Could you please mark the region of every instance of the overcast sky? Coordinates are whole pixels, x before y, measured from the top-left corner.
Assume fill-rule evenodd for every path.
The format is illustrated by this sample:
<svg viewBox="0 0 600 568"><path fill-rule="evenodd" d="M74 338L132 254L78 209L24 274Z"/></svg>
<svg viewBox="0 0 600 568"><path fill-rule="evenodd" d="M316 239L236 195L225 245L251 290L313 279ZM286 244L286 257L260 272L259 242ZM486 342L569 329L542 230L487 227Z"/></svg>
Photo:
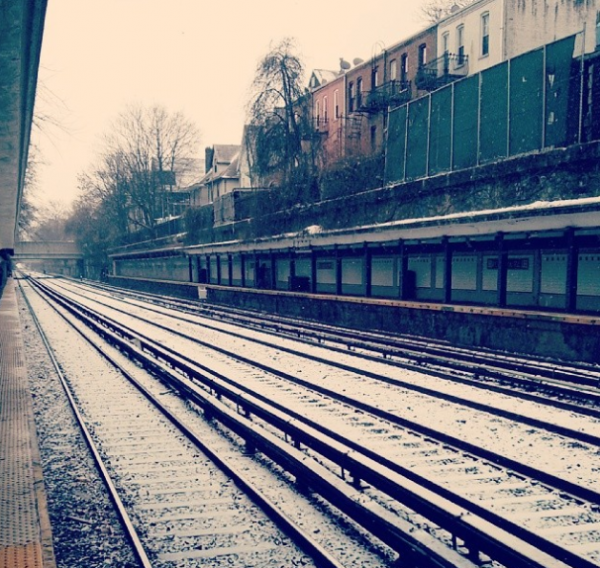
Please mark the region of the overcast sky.
<svg viewBox="0 0 600 568"><path fill-rule="evenodd" d="M365 60L425 27L418 13L423 0L235 0L223 1L193 0L49 0L42 51L36 113L50 116L61 128L43 121L41 131L35 128L31 139L40 148L42 165L39 172L40 200L70 204L76 196L77 173L88 168L98 151L99 138L118 114L130 103L161 104L171 111L182 111L200 130L199 155L203 156L205 146L221 143L240 144L248 91L258 62L269 50L270 45L285 37L295 37L308 73L315 68L338 70L340 56L351 62L356 56Z"/></svg>

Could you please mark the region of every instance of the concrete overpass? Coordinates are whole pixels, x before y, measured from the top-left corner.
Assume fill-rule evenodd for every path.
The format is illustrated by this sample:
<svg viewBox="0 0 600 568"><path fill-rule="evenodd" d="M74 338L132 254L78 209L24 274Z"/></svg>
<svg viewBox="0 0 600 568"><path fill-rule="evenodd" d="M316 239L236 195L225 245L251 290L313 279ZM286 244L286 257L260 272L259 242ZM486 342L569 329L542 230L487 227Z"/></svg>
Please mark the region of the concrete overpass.
<svg viewBox="0 0 600 568"><path fill-rule="evenodd" d="M31 130L47 0L0 0L0 289L3 287L14 250L20 207L22 196Z"/></svg>
<svg viewBox="0 0 600 568"><path fill-rule="evenodd" d="M78 277L83 276L84 271L83 256L77 244L72 241L18 241L15 246L13 262L16 265L22 264L36 271Z"/></svg>

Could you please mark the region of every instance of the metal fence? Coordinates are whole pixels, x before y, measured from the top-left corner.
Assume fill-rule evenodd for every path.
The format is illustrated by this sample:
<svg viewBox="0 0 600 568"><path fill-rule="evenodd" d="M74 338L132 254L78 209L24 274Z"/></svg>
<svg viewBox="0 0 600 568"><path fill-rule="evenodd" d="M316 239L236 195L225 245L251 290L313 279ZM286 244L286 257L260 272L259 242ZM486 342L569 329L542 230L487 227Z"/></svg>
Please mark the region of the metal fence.
<svg viewBox="0 0 600 568"><path fill-rule="evenodd" d="M390 183L416 179L493 162L517 155L598 139L600 134L597 97L600 61L593 58L574 57L576 35L547 45L450 84L414 101L390 111L386 147L385 182Z"/></svg>

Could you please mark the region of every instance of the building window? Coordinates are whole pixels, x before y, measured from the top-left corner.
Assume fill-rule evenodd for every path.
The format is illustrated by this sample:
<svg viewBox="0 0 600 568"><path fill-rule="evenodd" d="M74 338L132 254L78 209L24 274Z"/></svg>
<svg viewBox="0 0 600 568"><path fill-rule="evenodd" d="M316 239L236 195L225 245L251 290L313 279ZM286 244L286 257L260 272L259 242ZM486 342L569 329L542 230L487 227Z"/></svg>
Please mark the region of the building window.
<svg viewBox="0 0 600 568"><path fill-rule="evenodd" d="M371 72L371 89L375 89L378 85L379 80L378 73L378 66L373 66Z"/></svg>
<svg viewBox="0 0 600 568"><path fill-rule="evenodd" d="M377 127L375 126L371 126L370 131L370 140L371 150L373 153L376 149L377 133Z"/></svg>
<svg viewBox="0 0 600 568"><path fill-rule="evenodd" d="M317 127L320 123L320 102L321 101L317 100L315 106L315 113Z"/></svg>
<svg viewBox="0 0 600 568"><path fill-rule="evenodd" d="M350 112L353 112L355 108L355 94L354 83L350 82L348 86L348 108Z"/></svg>
<svg viewBox="0 0 600 568"><path fill-rule="evenodd" d="M406 82L408 77L408 54L403 54L401 57L401 70L400 68L401 76L401 80L402 82Z"/></svg>
<svg viewBox="0 0 600 568"><path fill-rule="evenodd" d="M445 54L449 52L449 32L445 32L442 36L442 53Z"/></svg>
<svg viewBox="0 0 600 568"><path fill-rule="evenodd" d="M421 44L419 47L419 52L418 50L419 58L419 65L420 67L424 66L427 62L427 48L426 44Z"/></svg>
<svg viewBox="0 0 600 568"><path fill-rule="evenodd" d="M397 61L394 59L390 61L389 66L389 73L390 81L395 81L397 78Z"/></svg>
<svg viewBox="0 0 600 568"><path fill-rule="evenodd" d="M458 61L458 65L464 64L465 55L464 42L464 25L462 25L457 27L456 32L457 57Z"/></svg>
<svg viewBox="0 0 600 568"><path fill-rule="evenodd" d="M334 120L338 120L340 116L339 107L339 91L336 89L334 92Z"/></svg>
<svg viewBox="0 0 600 568"><path fill-rule="evenodd" d="M484 13L481 17L481 55L486 57L489 53L489 13Z"/></svg>
<svg viewBox="0 0 600 568"><path fill-rule="evenodd" d="M327 96L323 96L323 122L326 124L328 121L328 100Z"/></svg>
<svg viewBox="0 0 600 568"><path fill-rule="evenodd" d="M356 93L357 109L360 109L362 106L362 77L357 78L356 87L357 91Z"/></svg>

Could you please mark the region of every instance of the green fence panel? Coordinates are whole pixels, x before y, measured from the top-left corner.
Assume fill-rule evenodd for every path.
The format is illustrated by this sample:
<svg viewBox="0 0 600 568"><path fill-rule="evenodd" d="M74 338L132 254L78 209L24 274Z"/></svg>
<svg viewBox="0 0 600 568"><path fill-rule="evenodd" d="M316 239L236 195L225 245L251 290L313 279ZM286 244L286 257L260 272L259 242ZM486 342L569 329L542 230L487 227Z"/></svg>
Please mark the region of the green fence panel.
<svg viewBox="0 0 600 568"><path fill-rule="evenodd" d="M426 96L411 102L408 106L408 143L406 165L406 179L413 179L424 177L427 172L427 148L429 121L428 122L430 97Z"/></svg>
<svg viewBox="0 0 600 568"><path fill-rule="evenodd" d="M571 36L562 40L549 44L546 48L545 81L545 94L546 98L545 111L545 132L544 147L562 147L576 142L579 119L579 101L581 77L580 72L581 63L579 59L572 59L575 45L575 36ZM576 108L578 112L573 112Z"/></svg>
<svg viewBox="0 0 600 568"><path fill-rule="evenodd" d="M481 72L480 97L480 140L479 163L488 163L507 156L508 146L507 142L508 138L508 64L505 62Z"/></svg>
<svg viewBox="0 0 600 568"><path fill-rule="evenodd" d="M448 86L431 94L430 138L429 143L429 174L432 175L442 172L450 171L451 167L452 121L451 117L452 107L452 88Z"/></svg>
<svg viewBox="0 0 600 568"><path fill-rule="evenodd" d="M515 155L541 149L543 104L543 61L544 57L543 48L525 54L511 60L510 65L510 101L509 128L510 146L509 155Z"/></svg>
<svg viewBox="0 0 600 568"><path fill-rule="evenodd" d="M459 81L454 84L454 113L453 136L453 169L463 169L477 165L478 111L479 85L479 75L475 75Z"/></svg>
<svg viewBox="0 0 600 568"><path fill-rule="evenodd" d="M392 110L389 114L385 170L385 182L389 183L401 181L405 178L405 152L406 146L405 142L407 113L407 104Z"/></svg>

